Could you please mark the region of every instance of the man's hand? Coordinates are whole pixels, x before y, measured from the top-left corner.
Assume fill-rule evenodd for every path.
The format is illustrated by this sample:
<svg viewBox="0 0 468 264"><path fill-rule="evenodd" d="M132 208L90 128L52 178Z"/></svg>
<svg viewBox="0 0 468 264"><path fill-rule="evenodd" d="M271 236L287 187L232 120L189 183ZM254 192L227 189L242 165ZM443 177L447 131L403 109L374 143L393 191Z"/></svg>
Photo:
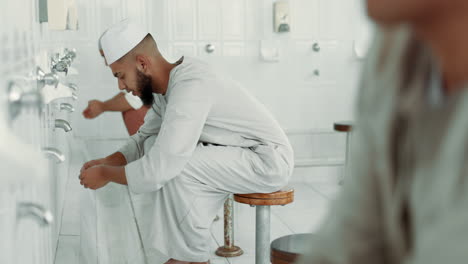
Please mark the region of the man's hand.
<svg viewBox="0 0 468 264"><path fill-rule="evenodd" d="M83 165L80 171L81 174L84 170L85 170L94 166L105 164L105 159L95 159L97 160L92 160L87 162L84 164Z"/></svg>
<svg viewBox="0 0 468 264"><path fill-rule="evenodd" d="M103 165L99 165L83 170L80 175L80 184L84 186L85 188L89 188L95 190L100 188L103 187L110 182L110 176L107 172L106 174L106 168L109 166Z"/></svg>
<svg viewBox="0 0 468 264"><path fill-rule="evenodd" d="M92 160L87 162L83 164L82 168L80 169L80 173L81 173L85 170L95 166L101 165L116 166L125 166L127 163L125 158L122 153L118 152L115 152L115 153L111 155L104 158ZM107 170L111 171L112 170L108 167L107 166Z"/></svg>
<svg viewBox="0 0 468 264"><path fill-rule="evenodd" d="M87 107L83 112L83 116L88 119L92 119L98 116L104 112L104 107L103 102L102 102L98 100L92 100L88 102L88 106Z"/></svg>

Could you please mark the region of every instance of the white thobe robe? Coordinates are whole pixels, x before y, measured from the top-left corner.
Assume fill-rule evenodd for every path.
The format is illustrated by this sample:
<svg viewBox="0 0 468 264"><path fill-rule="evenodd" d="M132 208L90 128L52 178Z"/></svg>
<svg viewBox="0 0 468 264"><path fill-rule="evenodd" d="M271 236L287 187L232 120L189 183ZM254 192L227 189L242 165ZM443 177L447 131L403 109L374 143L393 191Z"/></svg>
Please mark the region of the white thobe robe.
<svg viewBox="0 0 468 264"><path fill-rule="evenodd" d="M426 46L415 38L409 28L402 27L379 34L365 68L358 104L358 118L353 135L351 159L351 170L342 192L310 246L306 256L298 264L360 264L395 263L418 264L467 263L468 223L468 93L467 87L441 100L431 99L430 74L437 64Z"/></svg>
<svg viewBox="0 0 468 264"><path fill-rule="evenodd" d="M229 193L273 192L286 185L291 175L294 166L292 148L285 134L268 110L247 91L234 81L214 71L207 65L195 59L186 57L181 64L175 67L170 73L167 94L155 96L155 102L145 117L145 122L137 134L131 137L119 151L124 155L128 163L125 167L128 184L135 207L136 215L146 253L153 249L175 259L196 262L207 261L209 257L210 226L212 221Z"/></svg>

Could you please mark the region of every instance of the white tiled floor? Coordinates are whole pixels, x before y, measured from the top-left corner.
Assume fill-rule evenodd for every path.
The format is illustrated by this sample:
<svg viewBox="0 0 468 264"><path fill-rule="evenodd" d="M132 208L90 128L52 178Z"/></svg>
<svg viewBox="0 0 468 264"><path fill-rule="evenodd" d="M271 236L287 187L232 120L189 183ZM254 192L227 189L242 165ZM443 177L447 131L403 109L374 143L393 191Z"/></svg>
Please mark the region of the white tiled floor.
<svg viewBox="0 0 468 264"><path fill-rule="evenodd" d="M277 206L272 208L271 223L271 240L288 234L310 232L315 231L328 210L330 201L335 199L340 189L333 180L321 179L315 183L315 181L301 182L294 181L294 176L291 185L295 190L295 202L286 206ZM83 154L78 151L74 155L70 173L70 179L68 183L61 231L56 256L55 264L79 264L80 231L79 214L79 197L82 190L77 177L83 158ZM211 230L213 239L211 249L212 255L211 264L255 264L255 208L245 205L235 203L235 243L244 250L244 255L233 258L224 258L216 256L214 252L223 242L223 233L222 208L219 213L221 219L213 223ZM95 155L105 155L110 154L108 150L117 148L121 145L121 141L113 141L109 149L109 144ZM99 142L91 142L95 144Z"/></svg>

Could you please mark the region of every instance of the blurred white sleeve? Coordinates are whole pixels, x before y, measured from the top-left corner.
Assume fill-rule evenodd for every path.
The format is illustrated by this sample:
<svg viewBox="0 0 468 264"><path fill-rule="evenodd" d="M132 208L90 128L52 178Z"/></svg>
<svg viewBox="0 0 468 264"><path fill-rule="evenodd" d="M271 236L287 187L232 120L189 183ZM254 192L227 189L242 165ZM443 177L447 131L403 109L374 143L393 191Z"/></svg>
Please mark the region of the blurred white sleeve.
<svg viewBox="0 0 468 264"><path fill-rule="evenodd" d="M132 108L137 109L141 108L143 105L142 101L141 100L138 96L135 96L130 93L125 93L125 98L129 104Z"/></svg>

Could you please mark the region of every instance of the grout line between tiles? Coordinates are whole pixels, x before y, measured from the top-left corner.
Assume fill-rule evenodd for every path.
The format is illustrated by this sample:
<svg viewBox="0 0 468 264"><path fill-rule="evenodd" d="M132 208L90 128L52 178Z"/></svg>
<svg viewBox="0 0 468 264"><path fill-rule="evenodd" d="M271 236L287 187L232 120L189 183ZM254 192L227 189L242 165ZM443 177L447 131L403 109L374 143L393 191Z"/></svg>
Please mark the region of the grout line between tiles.
<svg viewBox="0 0 468 264"><path fill-rule="evenodd" d="M278 218L281 223L285 226L286 226L286 227L291 233L295 234L296 232L295 233L287 223L286 225L286 222L276 213L272 210L271 213Z"/></svg>
<svg viewBox="0 0 468 264"><path fill-rule="evenodd" d="M312 184L305 182L304 184L311 188L314 191L324 198L328 200L331 200L330 196L329 198L328 196L317 189Z"/></svg>

